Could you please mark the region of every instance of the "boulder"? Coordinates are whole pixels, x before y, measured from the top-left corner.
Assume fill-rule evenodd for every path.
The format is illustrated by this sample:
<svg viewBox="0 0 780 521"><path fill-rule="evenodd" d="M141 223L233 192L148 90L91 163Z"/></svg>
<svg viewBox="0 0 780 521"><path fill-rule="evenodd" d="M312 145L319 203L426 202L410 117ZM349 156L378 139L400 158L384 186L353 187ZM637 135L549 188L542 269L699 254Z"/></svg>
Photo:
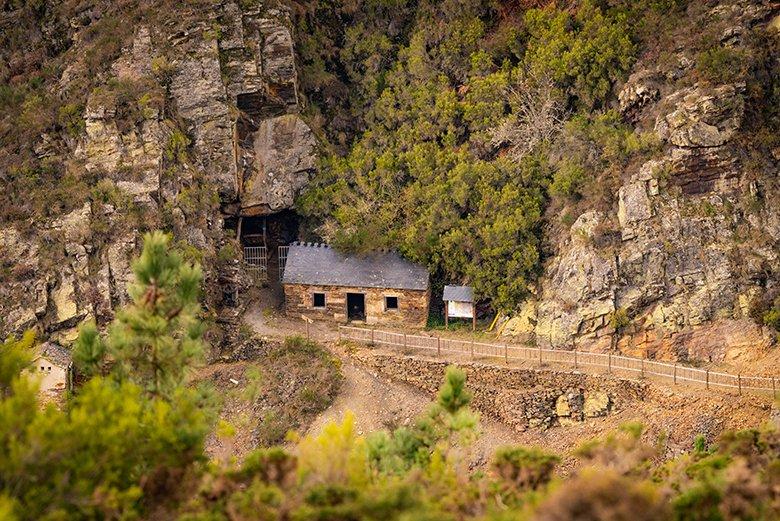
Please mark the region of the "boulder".
<svg viewBox="0 0 780 521"><path fill-rule="evenodd" d="M56 313L56 325L63 324L71 321L77 317L79 313L78 300L75 289L74 278L73 273L63 272L59 285L52 291L52 299Z"/></svg>
<svg viewBox="0 0 780 521"><path fill-rule="evenodd" d="M289 106L294 106L298 105L297 92L297 75L295 65L295 54L292 36L290 31L282 21L286 21L286 16L280 11L272 10L269 17L261 20L258 24L263 37L262 58L262 65L263 73L268 85L268 91L271 96L280 99Z"/></svg>
<svg viewBox="0 0 780 521"><path fill-rule="evenodd" d="M621 227L625 227L636 222L648 219L652 216L652 210L645 183L641 180L621 187L618 194L618 217Z"/></svg>
<svg viewBox="0 0 780 521"><path fill-rule="evenodd" d="M734 85L724 85L713 89L699 86L676 92L663 101L673 107L672 111L658 116L655 126L655 130L660 138L676 146L691 148L720 146L729 141L741 125L744 112L744 99L741 92L742 88Z"/></svg>
<svg viewBox="0 0 780 521"><path fill-rule="evenodd" d="M608 414L610 406L610 397L606 392L594 390L595 391L586 391L585 394L583 408L583 413L586 418L590 418L602 416L606 416Z"/></svg>
<svg viewBox="0 0 780 521"><path fill-rule="evenodd" d="M644 107L659 99L660 92L657 80L654 73L648 70L642 70L631 75L618 96L621 113L625 116L635 119Z"/></svg>
<svg viewBox="0 0 780 521"><path fill-rule="evenodd" d="M242 211L256 214L277 212L293 206L295 198L308 182L316 167L316 140L310 128L297 115L285 115L263 121L254 136L255 167L246 177L241 189L241 203Z"/></svg>

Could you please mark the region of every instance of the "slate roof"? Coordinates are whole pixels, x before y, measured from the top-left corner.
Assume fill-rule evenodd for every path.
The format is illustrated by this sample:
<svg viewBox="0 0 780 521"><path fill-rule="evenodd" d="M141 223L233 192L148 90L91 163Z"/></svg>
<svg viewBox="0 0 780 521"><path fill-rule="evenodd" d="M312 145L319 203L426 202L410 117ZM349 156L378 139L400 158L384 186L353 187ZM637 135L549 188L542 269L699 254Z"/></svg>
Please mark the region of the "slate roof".
<svg viewBox="0 0 780 521"><path fill-rule="evenodd" d="M462 286L446 285L444 288L443 297L443 301L462 302L468 302L470 303L474 301L474 297L473 288L469 286Z"/></svg>
<svg viewBox="0 0 780 521"><path fill-rule="evenodd" d="M384 251L358 255L348 255L338 252L325 244L309 243L295 243L290 246L283 274L282 284L304 284L311 285L361 287L413 290L427 290L429 286L429 278L427 269L404 259L396 252Z"/></svg>
<svg viewBox="0 0 780 521"><path fill-rule="evenodd" d="M40 346L36 359L41 358L45 358L60 367L65 368L69 367L72 361L70 352L65 348L57 344L51 342L47 342Z"/></svg>

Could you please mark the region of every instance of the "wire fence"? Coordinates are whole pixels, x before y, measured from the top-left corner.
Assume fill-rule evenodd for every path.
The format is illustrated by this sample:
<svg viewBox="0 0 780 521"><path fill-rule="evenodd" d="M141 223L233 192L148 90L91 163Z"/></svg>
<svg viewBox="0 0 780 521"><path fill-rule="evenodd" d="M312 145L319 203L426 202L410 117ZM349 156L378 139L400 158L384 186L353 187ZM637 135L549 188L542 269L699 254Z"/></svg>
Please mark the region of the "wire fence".
<svg viewBox="0 0 780 521"><path fill-rule="evenodd" d="M679 384L683 383L700 385L708 389L728 390L740 394L747 391L768 392L777 398L780 381L775 377L762 377L719 372L677 364L611 354L521 346L504 343L487 343L478 341L419 335L345 326L339 326L339 338L377 346L401 348L405 351L417 350L444 359L466 357L471 360L490 361L499 360L506 364L514 363L559 364L570 366L576 369L587 367L597 368L606 373L634 377L658 379L666 383Z"/></svg>

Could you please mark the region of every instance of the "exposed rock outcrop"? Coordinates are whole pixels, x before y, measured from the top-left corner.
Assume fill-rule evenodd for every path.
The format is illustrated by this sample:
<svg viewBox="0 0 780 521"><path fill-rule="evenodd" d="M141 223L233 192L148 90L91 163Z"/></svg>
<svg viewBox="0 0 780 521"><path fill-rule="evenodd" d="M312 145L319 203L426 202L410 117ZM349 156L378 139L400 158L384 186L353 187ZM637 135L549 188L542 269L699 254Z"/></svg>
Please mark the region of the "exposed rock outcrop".
<svg viewBox="0 0 780 521"><path fill-rule="evenodd" d="M170 87L170 91L179 114L188 124L187 132L194 136L194 146L198 153L199 166L217 185L222 200L228 202L237 200L237 169L234 155L233 122L229 112L228 99L221 75L219 56L219 49L215 40L200 40L177 65Z"/></svg>
<svg viewBox="0 0 780 521"><path fill-rule="evenodd" d="M621 114L646 132L655 134L662 145L657 157L625 172L612 211L589 211L579 216L567 236L557 241L556 254L548 261L535 298L505 327L505 333L535 336L537 342L562 348L618 350L634 355L673 359L691 359L703 361L741 360L759 355L763 349L775 342L775 334L756 323L750 312L759 297L777 285L780 274L780 243L777 232L780 208L771 202L780 197L776 181L777 162L761 175L746 169L740 136L746 112L746 88L744 84L676 83L691 72L692 62L681 54L679 63L658 67L637 68L619 94ZM746 30L767 14L765 7L737 9L720 5L709 16L716 18L727 17L731 28L723 36L726 45L740 46Z"/></svg>
<svg viewBox="0 0 780 521"><path fill-rule="evenodd" d="M209 13L189 12L177 23L140 25L118 58L93 82L83 114L83 126L74 123L64 145L45 134L35 148L40 158L58 154L57 147L69 147L67 167L75 179L88 175L100 180L87 204L65 216L28 226L24 233L13 227L0 229L0 337L33 326L52 339L66 344L75 338L75 327L88 318L103 324L111 319L115 308L128 302L127 287L132 281L131 260L138 252L144 230L166 227L193 256L204 259L207 281L206 306L220 309L225 302L234 307L236 290L244 284L236 261L215 261L222 245L233 233L224 231L224 214L237 215L243 206L255 213L268 213L290 208L316 167L316 139L300 115L297 72L289 12L260 5L249 7L227 0ZM74 25L72 58L61 78L62 89L70 88L75 78L87 75L80 48L82 24Z"/></svg>
<svg viewBox="0 0 780 521"><path fill-rule="evenodd" d="M254 135L254 171L245 179L241 199L242 211L246 213L273 213L293 206L295 198L308 182L316 167L315 158L316 141L310 128L296 115L289 114L262 121Z"/></svg>

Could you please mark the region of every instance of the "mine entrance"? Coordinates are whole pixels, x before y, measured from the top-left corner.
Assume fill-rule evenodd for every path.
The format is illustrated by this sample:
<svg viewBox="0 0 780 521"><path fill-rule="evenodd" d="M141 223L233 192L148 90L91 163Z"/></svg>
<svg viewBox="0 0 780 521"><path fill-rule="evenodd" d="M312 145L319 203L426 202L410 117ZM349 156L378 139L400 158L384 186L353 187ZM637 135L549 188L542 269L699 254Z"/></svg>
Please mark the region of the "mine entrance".
<svg viewBox="0 0 780 521"><path fill-rule="evenodd" d="M347 293L347 309L348 321L357 320L361 321L365 320L365 295L360 293Z"/></svg>
<svg viewBox="0 0 780 521"><path fill-rule="evenodd" d="M297 239L299 224L299 220L297 214L289 209L274 214L255 216L245 216L239 217L238 228L237 232L244 251L244 258L246 269L257 272L260 279L268 281L269 285L278 286L282 278L284 265L289 244Z"/></svg>

